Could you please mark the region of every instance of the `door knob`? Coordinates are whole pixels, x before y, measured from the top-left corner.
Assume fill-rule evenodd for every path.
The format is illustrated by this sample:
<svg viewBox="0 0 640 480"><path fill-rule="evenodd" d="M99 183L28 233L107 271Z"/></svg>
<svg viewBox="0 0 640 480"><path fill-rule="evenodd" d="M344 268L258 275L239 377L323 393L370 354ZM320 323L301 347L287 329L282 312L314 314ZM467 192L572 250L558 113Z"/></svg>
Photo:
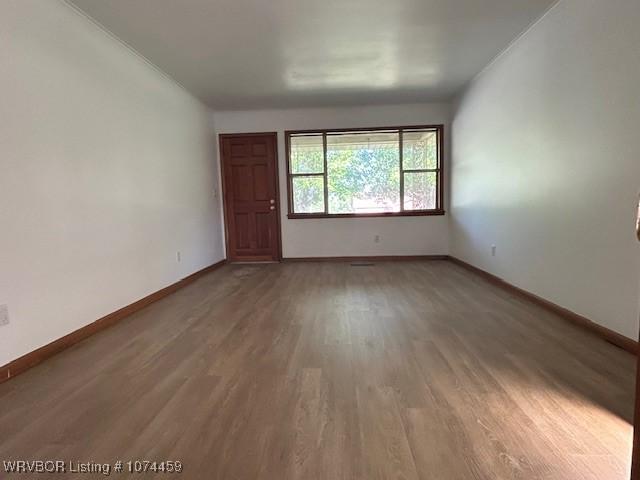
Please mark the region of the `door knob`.
<svg viewBox="0 0 640 480"><path fill-rule="evenodd" d="M275 199L271 199L270 202L270 204L273 204L271 205L275 204Z"/></svg>
<svg viewBox="0 0 640 480"><path fill-rule="evenodd" d="M273 206L270 206L270 210L275 210L275 206L271 205Z"/></svg>

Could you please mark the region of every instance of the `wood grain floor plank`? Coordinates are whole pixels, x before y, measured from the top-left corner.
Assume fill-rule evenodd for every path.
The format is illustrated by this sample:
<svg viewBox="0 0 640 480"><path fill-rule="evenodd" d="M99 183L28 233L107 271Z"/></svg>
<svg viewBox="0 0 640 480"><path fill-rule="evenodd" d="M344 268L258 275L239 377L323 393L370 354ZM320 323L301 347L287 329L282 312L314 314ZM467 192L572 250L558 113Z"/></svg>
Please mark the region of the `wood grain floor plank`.
<svg viewBox="0 0 640 480"><path fill-rule="evenodd" d="M633 356L462 268L447 261L405 261L355 267L346 262L309 262L262 265L227 265L0 386L0 459L57 459L102 462L143 459L183 461L183 478L231 479L424 480L627 480L630 463L634 383Z"/></svg>

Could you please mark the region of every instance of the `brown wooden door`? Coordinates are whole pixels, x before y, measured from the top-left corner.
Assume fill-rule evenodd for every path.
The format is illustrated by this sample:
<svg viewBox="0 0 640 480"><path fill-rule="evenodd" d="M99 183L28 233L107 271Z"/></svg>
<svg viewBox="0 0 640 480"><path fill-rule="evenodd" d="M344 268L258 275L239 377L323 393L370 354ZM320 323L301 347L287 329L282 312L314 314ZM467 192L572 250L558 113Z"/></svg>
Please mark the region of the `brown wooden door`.
<svg viewBox="0 0 640 480"><path fill-rule="evenodd" d="M222 161L226 229L227 239L227 257L233 261L280 261L280 240L277 155L277 136L274 132L266 134L254 134L220 135L220 144Z"/></svg>

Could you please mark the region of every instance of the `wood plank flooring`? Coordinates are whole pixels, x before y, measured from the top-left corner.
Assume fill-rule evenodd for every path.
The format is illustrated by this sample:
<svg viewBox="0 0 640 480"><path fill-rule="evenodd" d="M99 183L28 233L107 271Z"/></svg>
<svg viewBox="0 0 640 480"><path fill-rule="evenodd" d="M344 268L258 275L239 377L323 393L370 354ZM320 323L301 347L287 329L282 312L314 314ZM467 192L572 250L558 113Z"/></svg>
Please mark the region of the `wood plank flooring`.
<svg viewBox="0 0 640 480"><path fill-rule="evenodd" d="M410 262L383 262L366 267L340 263L291 263L264 265L229 265L0 386L0 459L56 459L91 462L180 460L184 464L183 479L358 479L453 480L488 479L628 480L631 453L634 374L633 356L447 261Z"/></svg>

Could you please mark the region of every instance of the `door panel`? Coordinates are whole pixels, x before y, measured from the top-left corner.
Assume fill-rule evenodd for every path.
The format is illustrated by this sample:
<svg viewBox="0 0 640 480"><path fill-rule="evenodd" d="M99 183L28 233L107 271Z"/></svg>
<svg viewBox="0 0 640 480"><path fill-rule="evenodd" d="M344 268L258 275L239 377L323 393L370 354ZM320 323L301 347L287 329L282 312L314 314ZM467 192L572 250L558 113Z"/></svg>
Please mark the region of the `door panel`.
<svg viewBox="0 0 640 480"><path fill-rule="evenodd" d="M232 165L233 191L233 199L237 202L246 202L251 200L251 185L249 182L250 176L249 167L245 165Z"/></svg>
<svg viewBox="0 0 640 480"><path fill-rule="evenodd" d="M268 201L270 197L269 196L269 192L268 183L263 180L268 178L268 170L266 165L253 165L253 178L254 182L253 187L254 199L257 200Z"/></svg>
<svg viewBox="0 0 640 480"><path fill-rule="evenodd" d="M275 261L280 259L280 236L277 176L277 159L276 134L246 134L241 135L220 135L222 161L226 227L228 256L230 260L253 260Z"/></svg>
<svg viewBox="0 0 640 480"><path fill-rule="evenodd" d="M238 248L245 249L250 248L249 239L249 215L245 213L235 213L235 227L237 246Z"/></svg>
<svg viewBox="0 0 640 480"><path fill-rule="evenodd" d="M268 213L256 213L257 248L262 249L268 248L271 243L272 239L272 233L270 217L271 215Z"/></svg>

